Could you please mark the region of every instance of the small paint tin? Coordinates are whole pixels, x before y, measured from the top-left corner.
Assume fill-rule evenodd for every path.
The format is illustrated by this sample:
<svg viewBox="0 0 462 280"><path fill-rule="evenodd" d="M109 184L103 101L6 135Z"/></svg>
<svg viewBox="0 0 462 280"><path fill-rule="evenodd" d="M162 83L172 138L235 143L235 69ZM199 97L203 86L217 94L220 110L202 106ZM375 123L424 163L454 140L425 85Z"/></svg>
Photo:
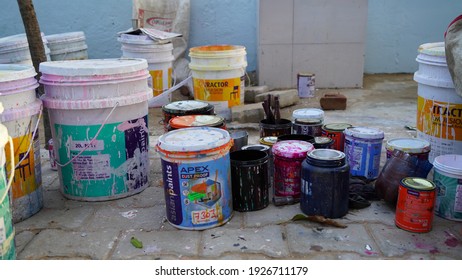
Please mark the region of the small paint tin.
<svg viewBox="0 0 462 280"><path fill-rule="evenodd" d="M396 139L391 139L386 142L386 154L387 160L390 158L394 150L397 149L416 157L422 160L428 160L431 147L429 142L423 139L413 138L394 138Z"/></svg>
<svg viewBox="0 0 462 280"><path fill-rule="evenodd" d="M186 100L184 101L180 101L172 102L163 106L162 105L163 117L164 131L167 132L168 128L169 120L177 116L192 115L214 115L214 106L206 102L199 101L193 100Z"/></svg>
<svg viewBox="0 0 462 280"><path fill-rule="evenodd" d="M314 145L315 149L331 149L334 143L334 140L328 137L320 136L318 137L314 137Z"/></svg>
<svg viewBox="0 0 462 280"><path fill-rule="evenodd" d="M302 134L314 136L322 136L322 127L324 119L324 111L320 109L314 108L304 108L302 109L298 109L293 111L292 118L293 122L292 127L292 134Z"/></svg>
<svg viewBox="0 0 462 280"><path fill-rule="evenodd" d="M267 145L261 144L256 144L252 145L249 145L242 147L242 150L252 150L263 151L267 153L269 158L268 161L268 180L270 188L273 187L274 179L273 180L274 172L273 156L272 154L271 147Z"/></svg>
<svg viewBox="0 0 462 280"><path fill-rule="evenodd" d="M395 224L400 228L411 232L422 233L431 231L433 218L436 193L436 188L434 183L423 178L411 177L407 177L402 179L398 189L398 198L395 216Z"/></svg>
<svg viewBox="0 0 462 280"><path fill-rule="evenodd" d="M267 137L263 137L259 139L260 144L268 146L271 148L278 140L278 137L276 136L265 136Z"/></svg>
<svg viewBox="0 0 462 280"><path fill-rule="evenodd" d="M339 151L344 151L345 138L344 134L344 130L348 128L352 127L352 125L347 123L329 123L331 124L327 124L323 125L322 130L322 136L325 136L330 138L334 140L334 142L332 148Z"/></svg>
<svg viewBox="0 0 462 280"><path fill-rule="evenodd" d="M274 161L274 192L275 196L291 196L299 199L301 191L301 166L308 153L315 149L314 148L313 144L304 141L292 140L286 140L284 141L280 141L273 145L272 150Z"/></svg>
<svg viewBox="0 0 462 280"><path fill-rule="evenodd" d="M313 73L298 73L297 76L297 84L298 94L300 98L304 98L313 97L315 96L315 74Z"/></svg>
<svg viewBox="0 0 462 280"><path fill-rule="evenodd" d="M233 213L230 164L230 158L229 151L233 144L233 140L227 131L220 128L198 127L174 130L160 136L156 146L161 158L167 219L171 225L179 229L196 230L201 230L222 225L231 219Z"/></svg>
<svg viewBox="0 0 462 280"><path fill-rule="evenodd" d="M435 214L440 217L450 220L458 221L462 221L462 155L451 154L447 155L440 155L435 158L433 164L434 166L433 181L436 185L437 189L437 194L435 210Z"/></svg>
<svg viewBox="0 0 462 280"><path fill-rule="evenodd" d="M50 164L52 170L57 170L56 158L54 149L53 144L53 139L49 139L48 144L48 148Z"/></svg>
<svg viewBox="0 0 462 280"><path fill-rule="evenodd" d="M292 130L292 123L290 120L286 119L280 119L276 122L272 121L267 120L269 119L264 119L259 122L260 129L260 137L273 136L278 136L287 134L291 134Z"/></svg>
<svg viewBox="0 0 462 280"><path fill-rule="evenodd" d="M345 144L344 151L346 155L348 164L350 165L350 172L352 176L363 177L367 179L376 179L379 174L380 161L382 145L382 142L384 138L384 132L378 129L366 127L352 127L344 130L345 138Z"/></svg>
<svg viewBox="0 0 462 280"><path fill-rule="evenodd" d="M169 124L169 131L182 128L199 127L213 127L217 128L226 129L225 119L221 117L213 115L186 115L184 116L178 116L170 119Z"/></svg>

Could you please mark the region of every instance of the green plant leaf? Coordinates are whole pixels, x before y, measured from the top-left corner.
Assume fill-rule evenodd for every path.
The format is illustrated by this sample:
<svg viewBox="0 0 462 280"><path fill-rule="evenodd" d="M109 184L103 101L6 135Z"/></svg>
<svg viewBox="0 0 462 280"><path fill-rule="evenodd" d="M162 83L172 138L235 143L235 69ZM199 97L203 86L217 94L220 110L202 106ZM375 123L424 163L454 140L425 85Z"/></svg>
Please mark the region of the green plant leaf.
<svg viewBox="0 0 462 280"><path fill-rule="evenodd" d="M307 216L306 216L302 214L295 214L297 215L293 216L291 220L294 221L303 220L307 220Z"/></svg>
<svg viewBox="0 0 462 280"><path fill-rule="evenodd" d="M144 247L143 246L143 245L141 241L134 237L131 237L130 242L134 247L139 249Z"/></svg>

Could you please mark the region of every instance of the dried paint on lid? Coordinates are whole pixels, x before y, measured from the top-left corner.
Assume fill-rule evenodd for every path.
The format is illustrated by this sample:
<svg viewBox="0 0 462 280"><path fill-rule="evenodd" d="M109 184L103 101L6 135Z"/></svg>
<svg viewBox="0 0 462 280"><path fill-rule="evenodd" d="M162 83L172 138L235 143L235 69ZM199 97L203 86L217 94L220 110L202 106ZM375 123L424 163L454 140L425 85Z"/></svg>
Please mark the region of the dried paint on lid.
<svg viewBox="0 0 462 280"><path fill-rule="evenodd" d="M430 152L431 148L430 143L427 141L423 139L411 138L398 138L394 139L391 139L387 141L386 145L386 149L389 151L393 151L396 149L404 152L413 154Z"/></svg>
<svg viewBox="0 0 462 280"><path fill-rule="evenodd" d="M221 147L229 146L228 150L231 146L228 144L233 143L228 131L218 128L204 127L197 127L195 128L189 128L174 130L160 136L158 140L157 147L158 151L167 156L169 152L194 152L199 153L205 150L209 150Z"/></svg>
<svg viewBox="0 0 462 280"><path fill-rule="evenodd" d="M275 143L273 146L272 149L273 154L281 157L288 158L305 158L308 152L310 152L314 150L314 146L312 144L305 141L293 140L286 140Z"/></svg>
<svg viewBox="0 0 462 280"><path fill-rule="evenodd" d="M425 179L421 178L413 177L408 177L403 179L402 179L401 183L403 187L409 188L422 191L431 191L435 189L436 187L434 183Z"/></svg>
<svg viewBox="0 0 462 280"><path fill-rule="evenodd" d="M323 120L324 118L324 111L320 109L314 108L305 108L301 109L298 109L294 111L293 110L292 117L294 119L314 119Z"/></svg>
<svg viewBox="0 0 462 280"><path fill-rule="evenodd" d="M433 164L435 169L438 170L457 176L462 176L462 155L454 154L449 154L447 155L443 155L437 156L434 160Z"/></svg>
<svg viewBox="0 0 462 280"><path fill-rule="evenodd" d="M162 109L167 112L174 113L185 113L187 112L199 110L207 108L209 104L205 102L193 100L188 100L184 101L180 101L172 102L163 106Z"/></svg>
<svg viewBox="0 0 462 280"><path fill-rule="evenodd" d="M272 146L277 142L278 138L279 137L273 136L269 136L261 138L260 138L259 142L264 145L271 146Z"/></svg>
<svg viewBox="0 0 462 280"><path fill-rule="evenodd" d="M63 76L70 76L74 77L91 76L93 80L97 80L98 76L127 74L143 70L147 70L148 65L146 59L128 58L120 58L118 59L92 59L82 60L56 61L44 62L40 64L40 73L45 74ZM101 80L105 80L105 77L100 77Z"/></svg>
<svg viewBox="0 0 462 280"><path fill-rule="evenodd" d="M436 56L445 57L445 43L443 42L436 42L434 43L429 43L423 44L419 46L418 51L419 53L429 55Z"/></svg>
<svg viewBox="0 0 462 280"><path fill-rule="evenodd" d="M316 144L326 144L334 142L332 141L334 140L328 137L323 137L323 136L321 137L315 137L314 140Z"/></svg>
<svg viewBox="0 0 462 280"><path fill-rule="evenodd" d="M344 132L345 136L349 136L351 137L363 139L383 139L384 137L384 132L380 130L375 128L365 127L352 127L344 130Z"/></svg>
<svg viewBox="0 0 462 280"><path fill-rule="evenodd" d="M328 160L326 161L333 160L340 160L344 158L345 158L345 154L343 152L331 149L316 149L310 152L309 152L307 156L311 158L322 160Z"/></svg>
<svg viewBox="0 0 462 280"><path fill-rule="evenodd" d="M224 118L218 116L210 115L188 115L184 116L178 116L173 118L169 120L169 123L172 128L178 128L199 127L207 126L214 127L218 127L222 126L224 122Z"/></svg>
<svg viewBox="0 0 462 280"><path fill-rule="evenodd" d="M331 124L326 124L321 128L326 131L342 132L346 129L352 127L352 125L347 123L329 123Z"/></svg>

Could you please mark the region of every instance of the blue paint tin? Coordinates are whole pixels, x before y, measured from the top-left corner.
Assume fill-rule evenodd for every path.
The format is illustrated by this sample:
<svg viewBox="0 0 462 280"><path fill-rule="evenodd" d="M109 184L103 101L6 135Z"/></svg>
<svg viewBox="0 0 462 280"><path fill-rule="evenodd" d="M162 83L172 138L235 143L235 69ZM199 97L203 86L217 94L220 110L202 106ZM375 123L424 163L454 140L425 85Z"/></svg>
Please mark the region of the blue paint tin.
<svg viewBox="0 0 462 280"><path fill-rule="evenodd" d="M232 191L231 186L230 158L229 151L233 144L233 140L225 129L207 127L199 127L175 130L160 136L156 148L161 156L167 219L171 225L179 229L196 230L201 230L222 225L232 217L233 211Z"/></svg>
<svg viewBox="0 0 462 280"><path fill-rule="evenodd" d="M363 177L367 179L376 179L379 174L381 152L382 150L382 142L384 138L384 132L378 129L366 127L351 127L344 130L345 138L345 142L344 151L346 155L348 164L350 165L350 172L352 176Z"/></svg>

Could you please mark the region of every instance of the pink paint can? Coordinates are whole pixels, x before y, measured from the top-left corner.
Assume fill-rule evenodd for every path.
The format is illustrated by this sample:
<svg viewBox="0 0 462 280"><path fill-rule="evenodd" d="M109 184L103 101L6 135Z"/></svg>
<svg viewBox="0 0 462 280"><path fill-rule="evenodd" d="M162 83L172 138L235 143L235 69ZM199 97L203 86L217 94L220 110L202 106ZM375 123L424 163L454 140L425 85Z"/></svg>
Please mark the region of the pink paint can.
<svg viewBox="0 0 462 280"><path fill-rule="evenodd" d="M301 193L301 166L308 153L315 149L314 148L313 144L304 141L294 140L288 140L275 143L272 148L272 152L274 157L274 186L275 196L288 196L296 198L299 198Z"/></svg>

